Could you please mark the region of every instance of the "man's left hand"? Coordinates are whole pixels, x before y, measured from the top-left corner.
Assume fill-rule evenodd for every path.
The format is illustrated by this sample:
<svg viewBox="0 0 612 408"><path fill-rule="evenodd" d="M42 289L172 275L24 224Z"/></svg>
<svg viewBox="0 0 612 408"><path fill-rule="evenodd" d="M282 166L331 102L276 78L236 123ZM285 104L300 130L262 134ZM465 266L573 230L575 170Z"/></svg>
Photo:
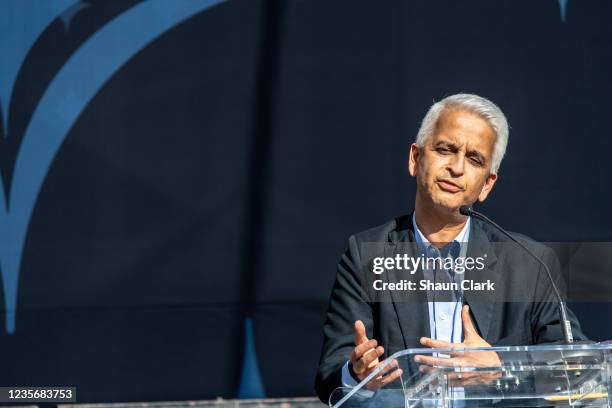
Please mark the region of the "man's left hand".
<svg viewBox="0 0 612 408"><path fill-rule="evenodd" d="M422 364L429 366L464 368L475 367L501 367L501 361L497 353L492 351L476 351L474 352L466 352L450 353L450 358L436 357L432 356L420 355L415 356L415 361ZM463 326L464 340L462 343L451 343L446 341L423 337L419 340L421 344L428 347L434 348L457 349L490 347L492 346L479 335L474 326L469 315L469 306L464 305L461 314Z"/></svg>

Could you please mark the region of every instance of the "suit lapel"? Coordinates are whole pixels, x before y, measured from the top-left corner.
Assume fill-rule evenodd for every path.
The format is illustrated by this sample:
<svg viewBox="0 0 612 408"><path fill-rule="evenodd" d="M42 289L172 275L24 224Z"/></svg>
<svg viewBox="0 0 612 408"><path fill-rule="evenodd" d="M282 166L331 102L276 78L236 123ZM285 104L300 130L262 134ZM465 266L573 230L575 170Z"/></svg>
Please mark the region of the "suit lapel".
<svg viewBox="0 0 612 408"><path fill-rule="evenodd" d="M414 292L400 291L391 291L391 296L394 308L397 315L399 325L404 342L405 348L420 347L419 338L430 335L429 318L429 313L426 294L421 289ZM385 257L393 257L398 253L402 254L407 253L409 257L417 257L415 243L416 243L412 224L412 215L408 216L402 217L396 220L397 225L395 230L390 233L388 238L388 242L385 247ZM409 279L417 283L423 279L423 272L419 269Z"/></svg>
<svg viewBox="0 0 612 408"><path fill-rule="evenodd" d="M498 265L496 252L483 229L478 221L472 218L472 224L468 246L467 257L477 258L478 257L484 257L484 268L480 270L465 271L465 279L470 279L476 282L484 282L490 279L494 284L496 289L493 291L488 290L482 291L465 291L464 295L466 302L470 307L473 322L481 336L486 340L489 333L498 294L502 292L502 272Z"/></svg>

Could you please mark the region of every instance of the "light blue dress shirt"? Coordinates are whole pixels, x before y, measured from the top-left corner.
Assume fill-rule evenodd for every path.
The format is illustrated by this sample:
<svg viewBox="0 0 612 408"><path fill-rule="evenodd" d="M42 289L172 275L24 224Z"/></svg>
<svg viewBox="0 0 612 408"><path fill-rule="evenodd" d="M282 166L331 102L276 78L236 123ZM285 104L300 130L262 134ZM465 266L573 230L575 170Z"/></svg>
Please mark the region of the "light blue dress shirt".
<svg viewBox="0 0 612 408"><path fill-rule="evenodd" d="M461 315L462 301L460 299L451 302L445 301L428 301L430 336L431 338L456 343L462 342L462 324ZM440 256L440 251L432 244L427 240L418 227L413 213L413 224L417 246L429 257L435 257ZM455 244L460 247L459 253L455 255L465 258L469 239L471 219L468 217L467 221L461 231L449 245ZM463 278L463 274L454 274L454 280L459 283ZM442 270L435 273L448 273L446 270ZM431 294L428 294L428 298L432 298Z"/></svg>

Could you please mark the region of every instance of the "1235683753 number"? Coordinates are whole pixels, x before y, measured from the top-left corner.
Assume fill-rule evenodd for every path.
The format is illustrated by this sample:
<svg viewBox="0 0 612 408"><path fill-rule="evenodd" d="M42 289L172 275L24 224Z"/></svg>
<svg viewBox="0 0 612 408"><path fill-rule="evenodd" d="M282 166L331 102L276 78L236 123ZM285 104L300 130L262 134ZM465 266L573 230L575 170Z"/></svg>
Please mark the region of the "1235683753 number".
<svg viewBox="0 0 612 408"><path fill-rule="evenodd" d="M76 402L76 387L0 387L0 403L9 402Z"/></svg>

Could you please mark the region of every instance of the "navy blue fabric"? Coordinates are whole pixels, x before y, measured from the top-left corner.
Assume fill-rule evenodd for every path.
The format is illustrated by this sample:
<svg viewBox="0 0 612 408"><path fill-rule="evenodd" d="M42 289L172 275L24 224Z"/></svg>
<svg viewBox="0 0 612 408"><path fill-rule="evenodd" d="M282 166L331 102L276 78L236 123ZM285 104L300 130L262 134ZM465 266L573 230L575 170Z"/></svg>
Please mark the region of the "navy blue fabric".
<svg viewBox="0 0 612 408"><path fill-rule="evenodd" d="M510 141L497 184L487 202L477 207L503 226L541 240L611 240L609 206L612 196L608 164L612 146L609 96L612 92L612 4L607 0L555 1L359 1L293 0L272 2L229 0L175 25L134 55L96 93L70 129L51 164L36 199L20 259L14 333L7 333L6 293L2 293L0 321L0 383L7 385L75 385L79 402L205 399L237 396L242 372L245 318L251 318L257 364L266 396L310 396L322 339L321 326L338 259L349 235L413 210L415 186L406 171L407 152L423 116L433 101L457 92L474 92L497 102L511 122ZM10 197L15 166L24 134L49 84L88 39L142 2L90 0L51 20L28 51L15 79L9 106L1 106L3 120L0 161L4 191ZM590 339L611 338L612 330L600 321L612 313L610 304L572 305ZM10 17L29 19L27 13Z"/></svg>

